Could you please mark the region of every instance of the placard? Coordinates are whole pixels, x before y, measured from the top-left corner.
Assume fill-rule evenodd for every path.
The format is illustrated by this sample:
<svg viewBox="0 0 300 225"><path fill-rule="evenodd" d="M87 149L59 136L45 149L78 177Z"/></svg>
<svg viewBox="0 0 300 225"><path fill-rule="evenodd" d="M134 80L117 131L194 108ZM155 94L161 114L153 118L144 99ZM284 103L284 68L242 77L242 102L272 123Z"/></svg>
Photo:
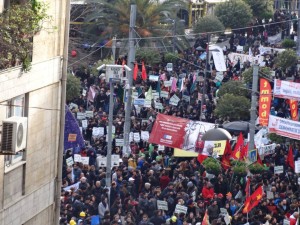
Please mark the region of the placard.
<svg viewBox="0 0 300 225"><path fill-rule="evenodd" d="M81 121L82 123L82 128L86 129L88 125L88 124L87 120L83 120Z"/></svg>
<svg viewBox="0 0 300 225"><path fill-rule="evenodd" d="M174 71L173 70L173 63L167 63L167 64L166 68L168 72Z"/></svg>
<svg viewBox="0 0 300 225"><path fill-rule="evenodd" d="M84 89L82 91L82 95L85 96L86 96L87 91Z"/></svg>
<svg viewBox="0 0 300 225"><path fill-rule="evenodd" d="M77 134L71 134L71 132L68 136L68 142L75 142L77 137Z"/></svg>
<svg viewBox="0 0 300 225"><path fill-rule="evenodd" d="M238 45L236 49L236 51L241 52L243 51L243 46Z"/></svg>
<svg viewBox="0 0 300 225"><path fill-rule="evenodd" d="M80 120L85 119L86 118L86 114L81 112L77 112L77 119Z"/></svg>
<svg viewBox="0 0 300 225"><path fill-rule="evenodd" d="M165 201L157 200L157 206L158 210L163 210L168 211L168 205L167 201Z"/></svg>
<svg viewBox="0 0 300 225"><path fill-rule="evenodd" d="M152 95L153 99L155 100L159 98L159 93L157 92L153 92Z"/></svg>
<svg viewBox="0 0 300 225"><path fill-rule="evenodd" d="M295 173L300 173L300 160L296 161L295 162Z"/></svg>
<svg viewBox="0 0 300 225"><path fill-rule="evenodd" d="M115 134L115 128L116 130L115 126L112 126L112 134ZM109 126L106 127L107 132L108 132Z"/></svg>
<svg viewBox="0 0 300 225"><path fill-rule="evenodd" d="M184 95L183 94L182 98L184 101L189 102L190 102L190 96Z"/></svg>
<svg viewBox="0 0 300 225"><path fill-rule="evenodd" d="M189 209L185 206L177 204L175 210L174 214L175 213L181 214L180 213L186 214L187 213L187 209Z"/></svg>
<svg viewBox="0 0 300 225"><path fill-rule="evenodd" d="M284 167L282 166L275 166L274 169L274 174L279 174L283 173L284 169Z"/></svg>
<svg viewBox="0 0 300 225"><path fill-rule="evenodd" d="M164 81L164 85L165 87L169 87L172 86L172 80L168 80L170 81Z"/></svg>
<svg viewBox="0 0 300 225"><path fill-rule="evenodd" d="M283 221L283 225L290 225L290 221L288 219L284 219Z"/></svg>
<svg viewBox="0 0 300 225"><path fill-rule="evenodd" d="M100 156L98 156L97 159L97 166L100 167L106 167L107 163L106 157Z"/></svg>
<svg viewBox="0 0 300 225"><path fill-rule="evenodd" d="M165 98L169 98L169 92L165 91L161 91L160 93L160 97Z"/></svg>
<svg viewBox="0 0 300 225"><path fill-rule="evenodd" d="M169 104L172 105L177 106L179 101L181 100L177 97L178 96L174 94L171 98L170 97Z"/></svg>
<svg viewBox="0 0 300 225"><path fill-rule="evenodd" d="M133 140L134 136L133 132L130 132L129 135L129 142L132 142L134 139Z"/></svg>
<svg viewBox="0 0 300 225"><path fill-rule="evenodd" d="M113 154L115 155L111 155L111 165L112 167L119 166L120 160L120 155L119 155Z"/></svg>
<svg viewBox="0 0 300 225"><path fill-rule="evenodd" d="M224 220L226 224L227 225L229 225L231 223L230 220L229 216L230 215L226 214L225 213Z"/></svg>
<svg viewBox="0 0 300 225"><path fill-rule="evenodd" d="M155 102L155 109L163 110L163 106L162 103L159 102Z"/></svg>
<svg viewBox="0 0 300 225"><path fill-rule="evenodd" d="M115 145L121 147L119 146L124 146L124 139L115 139Z"/></svg>
<svg viewBox="0 0 300 225"><path fill-rule="evenodd" d="M136 98L138 99L134 99L134 105L139 105L144 106L145 102L145 99L141 98Z"/></svg>
<svg viewBox="0 0 300 225"><path fill-rule="evenodd" d="M164 151L165 150L165 146L163 145L158 145L158 151Z"/></svg>
<svg viewBox="0 0 300 225"><path fill-rule="evenodd" d="M158 81L159 80L159 76L153 75L149 75L149 80L152 81Z"/></svg>
<svg viewBox="0 0 300 225"><path fill-rule="evenodd" d="M66 162L67 166L72 166L74 163L74 161L72 157L70 157L66 159Z"/></svg>
<svg viewBox="0 0 300 225"><path fill-rule="evenodd" d="M149 139L149 131L141 131L141 139L144 141L148 141Z"/></svg>
<svg viewBox="0 0 300 225"><path fill-rule="evenodd" d="M151 106L152 100L146 99L145 99L144 103L144 107L151 108Z"/></svg>
<svg viewBox="0 0 300 225"><path fill-rule="evenodd" d="M99 136L100 137L104 135L104 127L93 127L92 134L94 136Z"/></svg>
<svg viewBox="0 0 300 225"><path fill-rule="evenodd" d="M139 132L135 132L134 134L133 132L133 140L136 142L140 142L140 133Z"/></svg>
<svg viewBox="0 0 300 225"><path fill-rule="evenodd" d="M94 116L93 111L86 111L86 117L88 118L92 118Z"/></svg>
<svg viewBox="0 0 300 225"><path fill-rule="evenodd" d="M223 208L220 208L220 209L221 214L225 215L229 213L228 212L227 209Z"/></svg>
<svg viewBox="0 0 300 225"><path fill-rule="evenodd" d="M269 129L269 133L275 133L282 136L287 137L298 140L300 140L300 122L282 118L280 117L270 115L269 118L269 126L268 124ZM300 99L300 83L299 85L299 101Z"/></svg>
<svg viewBox="0 0 300 225"><path fill-rule="evenodd" d="M89 165L89 157L81 157L81 161L83 164L84 165Z"/></svg>
<svg viewBox="0 0 300 225"><path fill-rule="evenodd" d="M223 72L217 72L216 75L215 80L220 81L222 81L224 77Z"/></svg>
<svg viewBox="0 0 300 225"><path fill-rule="evenodd" d="M274 193L270 191L267 191L267 199L274 199Z"/></svg>
<svg viewBox="0 0 300 225"><path fill-rule="evenodd" d="M82 162L81 157L81 155L79 154L74 154L74 162Z"/></svg>

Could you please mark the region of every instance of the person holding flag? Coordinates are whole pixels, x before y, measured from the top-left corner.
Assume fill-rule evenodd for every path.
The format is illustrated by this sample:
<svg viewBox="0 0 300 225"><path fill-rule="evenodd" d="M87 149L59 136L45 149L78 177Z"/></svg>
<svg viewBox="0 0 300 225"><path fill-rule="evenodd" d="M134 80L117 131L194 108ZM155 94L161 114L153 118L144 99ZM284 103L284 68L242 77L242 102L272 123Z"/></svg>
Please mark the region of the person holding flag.
<svg viewBox="0 0 300 225"><path fill-rule="evenodd" d="M259 186L255 191L253 194L246 198L246 200L244 206L243 213L245 213L245 214L250 212L254 207L258 205L263 196L263 187L261 186Z"/></svg>

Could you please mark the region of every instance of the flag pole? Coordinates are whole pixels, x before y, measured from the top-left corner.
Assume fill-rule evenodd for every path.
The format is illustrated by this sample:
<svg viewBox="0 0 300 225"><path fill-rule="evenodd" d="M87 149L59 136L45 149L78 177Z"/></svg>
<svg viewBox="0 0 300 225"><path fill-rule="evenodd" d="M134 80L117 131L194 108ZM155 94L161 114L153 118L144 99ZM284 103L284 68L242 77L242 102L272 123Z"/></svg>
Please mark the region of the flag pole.
<svg viewBox="0 0 300 225"><path fill-rule="evenodd" d="M238 212L239 214L239 212L242 208L244 205L243 203L240 208L238 210L234 215L235 216ZM248 220L248 212L247 214L247 222Z"/></svg>

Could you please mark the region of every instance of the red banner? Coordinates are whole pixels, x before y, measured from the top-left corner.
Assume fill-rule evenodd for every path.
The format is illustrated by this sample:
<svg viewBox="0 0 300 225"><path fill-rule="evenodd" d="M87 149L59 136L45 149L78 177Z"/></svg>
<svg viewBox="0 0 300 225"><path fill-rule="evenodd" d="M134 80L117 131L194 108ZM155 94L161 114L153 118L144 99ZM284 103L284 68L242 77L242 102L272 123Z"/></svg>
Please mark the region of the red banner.
<svg viewBox="0 0 300 225"><path fill-rule="evenodd" d="M271 102L272 98L272 94L271 87L269 81L263 78L261 78L260 81L260 88L259 107L259 124L263 126L268 126L269 115L270 111Z"/></svg>
<svg viewBox="0 0 300 225"><path fill-rule="evenodd" d="M298 121L298 102L295 100L289 100L290 108L291 119L295 121Z"/></svg>
<svg viewBox="0 0 300 225"><path fill-rule="evenodd" d="M197 121L193 121L186 119L181 118L162 114L158 114L153 127L149 138L149 142L174 148L179 148L184 150L196 152L200 152L203 148L203 144L201 141L202 134L211 129L214 128L214 124Z"/></svg>

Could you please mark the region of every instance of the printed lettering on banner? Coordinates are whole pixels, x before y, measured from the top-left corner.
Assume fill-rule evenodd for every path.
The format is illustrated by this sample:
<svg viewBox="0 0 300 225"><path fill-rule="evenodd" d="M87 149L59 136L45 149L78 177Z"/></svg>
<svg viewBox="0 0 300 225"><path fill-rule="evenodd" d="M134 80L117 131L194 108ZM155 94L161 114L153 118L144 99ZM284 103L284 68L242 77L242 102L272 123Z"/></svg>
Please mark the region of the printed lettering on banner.
<svg viewBox="0 0 300 225"><path fill-rule="evenodd" d="M83 164L84 165L89 165L89 157L81 157L81 161Z"/></svg>
<svg viewBox="0 0 300 225"><path fill-rule="evenodd" d="M283 173L284 169L284 167L282 166L275 166L274 169L274 174L279 174Z"/></svg>
<svg viewBox="0 0 300 225"><path fill-rule="evenodd" d="M300 83L293 82L281 80L275 79L274 82L274 88L273 92L275 97L289 99L300 101Z"/></svg>
<svg viewBox="0 0 300 225"><path fill-rule="evenodd" d="M269 133L275 133L278 135L295 139L300 140L300 122L282 118L270 115L269 118L269 122L268 126L269 130Z"/></svg>
<svg viewBox="0 0 300 225"><path fill-rule="evenodd" d="M97 159L97 163L98 167L106 167L107 163L107 161L106 157L98 156Z"/></svg>
<svg viewBox="0 0 300 225"><path fill-rule="evenodd" d="M82 162L82 159L80 158L82 158L80 154L74 154L74 162Z"/></svg>
<svg viewBox="0 0 300 225"><path fill-rule="evenodd" d="M163 210L168 211L168 205L167 201L165 201L157 200L157 206L158 210Z"/></svg>
<svg viewBox="0 0 300 225"><path fill-rule="evenodd" d="M75 142L77 137L77 134L71 134L71 132L68 136L68 142Z"/></svg>
<svg viewBox="0 0 300 225"><path fill-rule="evenodd" d="M164 151L165 150L165 146L162 145L158 145L158 151Z"/></svg>
<svg viewBox="0 0 300 225"><path fill-rule="evenodd" d="M85 119L86 118L86 114L81 112L77 112L77 119L80 120Z"/></svg>
<svg viewBox="0 0 300 225"><path fill-rule="evenodd" d="M83 120L80 122L82 122L82 126L85 130L87 128L88 124L87 120Z"/></svg>
<svg viewBox="0 0 300 225"><path fill-rule="evenodd" d="M88 118L92 118L93 116L93 111L86 111L86 117Z"/></svg>
<svg viewBox="0 0 300 225"><path fill-rule="evenodd" d="M267 199L274 199L274 193L270 191L267 191Z"/></svg>
<svg viewBox="0 0 300 225"><path fill-rule="evenodd" d="M160 94L161 97L164 98L169 98L169 92L165 91L161 91Z"/></svg>
<svg viewBox="0 0 300 225"><path fill-rule="evenodd" d="M141 139L144 141L148 141L149 139L149 131L141 131Z"/></svg>
<svg viewBox="0 0 300 225"><path fill-rule="evenodd" d="M262 155L260 156L265 155L263 156L275 153L276 144L274 142L273 144L262 146L258 148L259 155Z"/></svg>
<svg viewBox="0 0 300 225"><path fill-rule="evenodd" d="M119 166L120 160L120 156L118 155L111 155L111 165L112 167Z"/></svg>
<svg viewBox="0 0 300 225"><path fill-rule="evenodd" d="M121 147L119 146L124 146L124 139L115 139L116 146Z"/></svg>
<svg viewBox="0 0 300 225"><path fill-rule="evenodd" d="M183 94L182 98L184 101L189 102L190 102L190 96L184 95Z"/></svg>
<svg viewBox="0 0 300 225"><path fill-rule="evenodd" d="M187 213L187 209L189 209L185 206L177 204L175 209L175 213L181 214L180 213L186 214Z"/></svg>
<svg viewBox="0 0 300 225"><path fill-rule="evenodd" d="M178 96L174 94L170 99L169 102L171 105L177 106L179 101L181 100L177 97Z"/></svg>
<svg viewBox="0 0 300 225"><path fill-rule="evenodd" d="M151 107L152 101L152 100L145 99L144 103L144 107L149 108Z"/></svg>
<svg viewBox="0 0 300 225"><path fill-rule="evenodd" d="M67 166L71 166L75 163L74 162L72 157L70 157L66 159L66 162Z"/></svg>
<svg viewBox="0 0 300 225"><path fill-rule="evenodd" d="M162 103L159 102L155 102L155 109L163 110L163 106Z"/></svg>
<svg viewBox="0 0 300 225"><path fill-rule="evenodd" d="M236 49L236 51L241 52L243 51L243 46L238 45Z"/></svg>
<svg viewBox="0 0 300 225"><path fill-rule="evenodd" d="M135 132L134 134L133 132L133 138L135 142L139 142L140 140L140 133L139 132Z"/></svg>
<svg viewBox="0 0 300 225"><path fill-rule="evenodd" d="M300 173L300 160L296 161L295 162L295 173Z"/></svg>
<svg viewBox="0 0 300 225"><path fill-rule="evenodd" d="M114 126L112 126L112 134L115 134L115 131L116 127ZM107 133L108 131L109 126L106 127Z"/></svg>
<svg viewBox="0 0 300 225"><path fill-rule="evenodd" d="M164 86L166 87L170 87L172 84L172 80L168 80L170 81L164 81Z"/></svg>
<svg viewBox="0 0 300 225"><path fill-rule="evenodd" d="M144 106L145 102L145 99L141 98L136 98L138 99L134 99L134 105L140 105Z"/></svg>

